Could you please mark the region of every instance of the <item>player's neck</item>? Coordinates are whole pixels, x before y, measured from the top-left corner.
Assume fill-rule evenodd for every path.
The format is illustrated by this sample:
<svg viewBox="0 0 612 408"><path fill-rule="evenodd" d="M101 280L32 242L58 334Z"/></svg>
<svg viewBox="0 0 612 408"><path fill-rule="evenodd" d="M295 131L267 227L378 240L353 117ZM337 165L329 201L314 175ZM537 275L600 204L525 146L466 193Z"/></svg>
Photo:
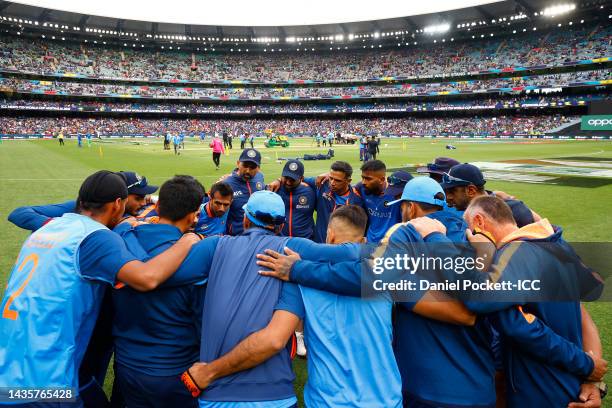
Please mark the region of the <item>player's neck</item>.
<svg viewBox="0 0 612 408"><path fill-rule="evenodd" d="M177 221L173 221L169 219L161 217L160 216L158 223L159 224L171 225L176 227L177 228L183 233L187 232L190 228L190 225L186 225L189 224L183 219Z"/></svg>

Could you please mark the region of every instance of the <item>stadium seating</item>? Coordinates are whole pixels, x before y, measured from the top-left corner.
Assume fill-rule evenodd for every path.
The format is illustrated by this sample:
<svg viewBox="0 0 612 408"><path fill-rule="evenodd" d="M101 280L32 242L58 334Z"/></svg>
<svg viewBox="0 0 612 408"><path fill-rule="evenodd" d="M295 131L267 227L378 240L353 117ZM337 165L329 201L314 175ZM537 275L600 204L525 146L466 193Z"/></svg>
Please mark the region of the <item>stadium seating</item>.
<svg viewBox="0 0 612 408"><path fill-rule="evenodd" d="M1 37L0 42L0 69L45 73L61 72L102 78L212 81L235 80L248 80L269 82L295 80L340 81L366 80L372 78L399 76L412 77L437 77L511 67L558 66L570 62L612 56L612 26L576 26L572 29L565 29L551 32L543 36L539 32L518 34L505 38L474 39L474 42L457 46L451 43L433 45L434 49L412 44L393 50L373 50L311 53L304 50L288 53L233 53L225 54L193 53L194 69L192 69L192 54L187 52L139 50L127 48L120 49L91 44L73 44L45 39L32 41L17 37Z"/></svg>

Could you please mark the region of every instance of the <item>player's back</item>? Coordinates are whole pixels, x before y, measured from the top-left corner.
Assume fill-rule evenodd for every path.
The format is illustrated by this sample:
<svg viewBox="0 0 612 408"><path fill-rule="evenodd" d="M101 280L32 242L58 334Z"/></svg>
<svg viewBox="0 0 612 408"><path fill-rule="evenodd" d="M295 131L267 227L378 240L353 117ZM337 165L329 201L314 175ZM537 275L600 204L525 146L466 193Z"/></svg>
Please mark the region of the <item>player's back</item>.
<svg viewBox="0 0 612 408"><path fill-rule="evenodd" d="M342 406L347 407L402 407L401 379L392 348L393 333L392 328L392 302L387 296L374 299L366 299L339 295L300 286L306 314L305 327L305 334L308 345L308 379L304 391L304 399L307 406L314 407Z"/></svg>
<svg viewBox="0 0 612 408"><path fill-rule="evenodd" d="M211 267L204 307L200 361L212 361L233 349L238 343L249 335L267 326L272 316L283 286L281 281L260 276L258 272L260 268L256 263L256 254L261 253L268 248L281 251L287 241L286 237L278 237L268 230L257 228L250 228L241 235L236 237L224 236L219 238ZM294 395L292 383L294 375L291 369L289 350L285 349L263 363L251 369L222 378L212 383L206 390L203 398L207 401L266 401L287 398Z"/></svg>
<svg viewBox="0 0 612 408"><path fill-rule="evenodd" d="M204 295L204 285L181 284L179 276L186 277L180 274L155 290L148 292L140 292L126 286L113 291L113 305L117 312L113 324L116 362L133 370L158 377L162 376L179 375L198 359L202 303ZM121 235L129 249L144 262L170 248L183 234L177 227L166 224L144 224L133 228L123 224L114 230ZM196 276L199 270L189 257L181 266L181 270Z"/></svg>
<svg viewBox="0 0 612 408"><path fill-rule="evenodd" d="M85 216L69 213L52 221L32 234L24 244L10 278L1 307L2 313L0 320L0 387L71 387L78 390L78 370L96 320L104 291L103 283L84 279L81 275L78 261L80 242L96 231L107 228L103 225Z"/></svg>

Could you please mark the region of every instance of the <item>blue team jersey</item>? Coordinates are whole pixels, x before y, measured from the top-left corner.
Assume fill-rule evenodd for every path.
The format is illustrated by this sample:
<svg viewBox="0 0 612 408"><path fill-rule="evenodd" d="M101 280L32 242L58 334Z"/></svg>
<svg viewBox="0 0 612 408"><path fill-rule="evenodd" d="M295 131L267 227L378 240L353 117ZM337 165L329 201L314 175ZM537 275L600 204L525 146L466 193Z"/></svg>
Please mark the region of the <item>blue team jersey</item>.
<svg viewBox="0 0 612 408"><path fill-rule="evenodd" d="M202 204L200 208L200 215L197 223L194 229L196 233L206 236L217 235L225 235L227 227L227 222L229 211L226 212L220 217L215 216L210 209L210 201Z"/></svg>
<svg viewBox="0 0 612 408"><path fill-rule="evenodd" d="M113 291L113 304L116 312L113 324L116 363L145 374L159 377L179 375L198 360L201 328L201 317L206 279L216 244L216 239L205 239L194 246L173 277L157 289L149 292L139 292L126 286ZM165 224L145 224L132 227L126 224L120 224L115 230L125 241L128 248L144 262L166 250L182 236L182 232L174 226Z"/></svg>
<svg viewBox="0 0 612 408"><path fill-rule="evenodd" d="M306 287L299 286L305 308L304 334L308 349L308 380L304 389L304 400L307 407L402 407L401 379L394 355L392 344L393 335L392 324L392 301L386 294L375 299L363 299L355 297L343 296ZM312 249L304 241L290 240L287 246L303 255L305 259L321 259L322 245ZM360 246L356 244L341 245L343 252L342 260L358 260L360 255Z"/></svg>
<svg viewBox="0 0 612 408"><path fill-rule="evenodd" d="M368 194L362 184L358 183L355 187L355 190L362 199L364 208L368 216L367 241L373 243L379 242L384 236L389 228L402 221L401 212L401 206L399 203L394 205L388 206L388 202L395 200L395 197L384 192L378 195Z"/></svg>
<svg viewBox="0 0 612 408"><path fill-rule="evenodd" d="M347 193L343 195L334 194L331 190L328 182L324 183L317 189L314 178L307 178L303 181L316 191L316 207L317 217L315 225L315 232L314 241L320 243L326 243L327 229L331 213L338 207L344 205L352 205L363 206L363 201L350 186Z"/></svg>
<svg viewBox="0 0 612 408"><path fill-rule="evenodd" d="M251 228L238 237L219 236L210 272L204 307L200 361L209 362L229 352L241 341L250 334L266 327L276 309L287 310L303 319L303 308L300 303L293 307L290 299L283 303L283 299L295 298L298 290L296 285L283 283L274 279L268 279L258 274L259 267L256 263L255 255L270 248L281 252L288 238L274 236L270 231L259 228ZM200 398L203 401L226 402L273 401L295 397L293 386L294 375L291 368L290 345L288 347L256 367L221 378L211 383Z"/></svg>
<svg viewBox="0 0 612 408"><path fill-rule="evenodd" d="M89 238L104 232L114 236L105 226L85 216L68 213L49 223L31 235L24 244L10 278L4 299L1 305L2 315L0 319L0 387L71 387L78 394L78 370L89 341L99 310L105 288L104 283L113 284L121 264L115 263L110 267L106 267L111 260L94 268L84 265L88 262L96 262L94 258L95 253L90 251L86 259L80 260L84 241L93 242ZM115 257L128 261L134 259L124 256L121 250L115 250ZM103 247L109 238L93 244L107 255Z"/></svg>
<svg viewBox="0 0 612 408"><path fill-rule="evenodd" d="M302 183L293 190L289 191L282 185L277 193L280 195L284 202L285 206L286 221L283 227L282 235L286 236L307 238L312 239L314 232L314 220L313 215L316 208L316 192L307 183Z"/></svg>
<svg viewBox="0 0 612 408"><path fill-rule="evenodd" d="M227 234L232 235L240 235L243 231L244 206L248 200L251 194L257 191L265 189L264 176L261 172L258 172L252 179L247 181L237 173L237 169L234 172L226 178L221 181L223 181L230 185L233 191L233 200L228 212L227 223Z"/></svg>

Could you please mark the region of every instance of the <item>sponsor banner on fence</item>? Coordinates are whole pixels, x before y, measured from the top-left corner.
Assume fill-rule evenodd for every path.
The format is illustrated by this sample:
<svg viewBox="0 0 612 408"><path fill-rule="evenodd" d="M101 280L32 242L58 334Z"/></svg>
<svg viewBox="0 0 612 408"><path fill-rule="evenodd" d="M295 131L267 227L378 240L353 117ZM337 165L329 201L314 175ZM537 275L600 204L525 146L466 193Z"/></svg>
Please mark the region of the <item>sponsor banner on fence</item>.
<svg viewBox="0 0 612 408"><path fill-rule="evenodd" d="M581 130L603 130L612 131L612 114L608 115L589 115L581 117Z"/></svg>

